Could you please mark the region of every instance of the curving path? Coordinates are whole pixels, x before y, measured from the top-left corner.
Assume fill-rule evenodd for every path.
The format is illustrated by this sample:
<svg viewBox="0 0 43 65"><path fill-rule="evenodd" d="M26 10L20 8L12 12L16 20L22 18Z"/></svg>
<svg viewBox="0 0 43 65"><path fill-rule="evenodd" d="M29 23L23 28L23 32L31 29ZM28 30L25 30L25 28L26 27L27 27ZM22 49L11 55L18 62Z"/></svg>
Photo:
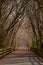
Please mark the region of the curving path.
<svg viewBox="0 0 43 65"><path fill-rule="evenodd" d="M36 56L33 52L25 50L20 50L22 51L18 50L20 51L15 51L6 56L2 59L0 59L0 65L43 65L43 59L40 61L38 57L39 56Z"/></svg>

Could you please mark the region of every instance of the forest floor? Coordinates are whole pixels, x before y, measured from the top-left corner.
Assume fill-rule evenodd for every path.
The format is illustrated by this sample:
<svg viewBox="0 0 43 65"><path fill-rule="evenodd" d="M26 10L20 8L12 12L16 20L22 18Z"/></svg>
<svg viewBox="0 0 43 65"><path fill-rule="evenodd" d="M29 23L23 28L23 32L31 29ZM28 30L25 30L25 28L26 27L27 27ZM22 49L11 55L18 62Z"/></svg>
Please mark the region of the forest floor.
<svg viewBox="0 0 43 65"><path fill-rule="evenodd" d="M36 55L31 51L25 50L17 50L15 51L14 51L11 53L7 55L1 59L0 60L0 65L43 65L43 59L42 59ZM40 59L42 60L39 60Z"/></svg>

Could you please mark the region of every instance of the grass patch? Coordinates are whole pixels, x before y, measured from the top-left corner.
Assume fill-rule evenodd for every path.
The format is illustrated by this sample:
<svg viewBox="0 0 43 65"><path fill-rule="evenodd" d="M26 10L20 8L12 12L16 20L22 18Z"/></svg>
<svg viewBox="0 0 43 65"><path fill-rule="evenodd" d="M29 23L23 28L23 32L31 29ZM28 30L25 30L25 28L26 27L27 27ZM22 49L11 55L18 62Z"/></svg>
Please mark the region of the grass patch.
<svg viewBox="0 0 43 65"><path fill-rule="evenodd" d="M43 50L40 45L36 45L34 42L34 40L32 44L34 45L32 45L32 49L31 49L34 53L43 58Z"/></svg>

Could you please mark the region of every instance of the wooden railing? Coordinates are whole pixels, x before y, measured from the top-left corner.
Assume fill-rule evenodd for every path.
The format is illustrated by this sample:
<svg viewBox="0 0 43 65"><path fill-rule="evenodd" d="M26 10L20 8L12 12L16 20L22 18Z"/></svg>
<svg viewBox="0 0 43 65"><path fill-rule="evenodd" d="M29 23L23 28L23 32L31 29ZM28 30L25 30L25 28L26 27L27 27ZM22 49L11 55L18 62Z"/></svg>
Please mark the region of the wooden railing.
<svg viewBox="0 0 43 65"><path fill-rule="evenodd" d="M7 48L9 49L1 50L0 51L0 59L4 56L12 52L11 48Z"/></svg>

